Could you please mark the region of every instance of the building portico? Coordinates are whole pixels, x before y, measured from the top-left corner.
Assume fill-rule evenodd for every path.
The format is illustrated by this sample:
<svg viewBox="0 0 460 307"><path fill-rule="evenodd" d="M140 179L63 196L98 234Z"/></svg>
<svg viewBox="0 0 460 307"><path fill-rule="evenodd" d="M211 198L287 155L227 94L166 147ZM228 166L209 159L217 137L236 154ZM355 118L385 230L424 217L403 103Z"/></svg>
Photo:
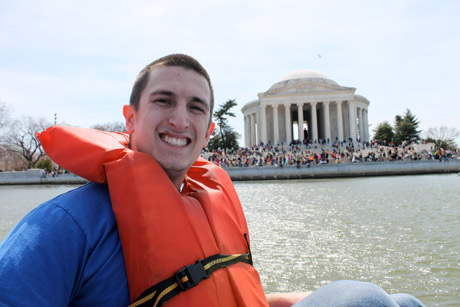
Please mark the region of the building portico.
<svg viewBox="0 0 460 307"><path fill-rule="evenodd" d="M289 144L294 140L298 140L303 143L307 141L313 144L322 143L330 143L348 141L369 141L368 124L368 111L369 101L365 98L355 94L355 88L341 86L320 73L302 70L289 74L273 85L268 91L258 94L259 99L248 103L242 108L245 120L245 145L249 147L260 143L276 145L281 144Z"/></svg>

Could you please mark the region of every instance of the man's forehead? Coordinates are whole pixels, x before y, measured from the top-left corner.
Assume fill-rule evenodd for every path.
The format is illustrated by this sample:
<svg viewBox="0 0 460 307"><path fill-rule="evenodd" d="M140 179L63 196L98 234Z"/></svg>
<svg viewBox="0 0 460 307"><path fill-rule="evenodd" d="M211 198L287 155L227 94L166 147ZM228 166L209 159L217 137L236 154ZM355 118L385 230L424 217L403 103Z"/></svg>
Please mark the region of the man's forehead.
<svg viewBox="0 0 460 307"><path fill-rule="evenodd" d="M168 90L187 88L196 94L200 94L200 98L206 101L208 105L210 104L211 94L211 90L208 81L203 76L191 69L180 66L157 66L151 70L149 74L149 80L145 90L150 90L153 88Z"/></svg>

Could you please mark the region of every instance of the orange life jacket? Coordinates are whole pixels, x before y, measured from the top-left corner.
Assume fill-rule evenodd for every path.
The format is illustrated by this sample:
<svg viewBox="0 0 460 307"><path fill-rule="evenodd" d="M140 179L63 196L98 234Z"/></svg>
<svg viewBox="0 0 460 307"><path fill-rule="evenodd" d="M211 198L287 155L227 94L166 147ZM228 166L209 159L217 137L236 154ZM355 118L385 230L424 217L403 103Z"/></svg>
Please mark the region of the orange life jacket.
<svg viewBox="0 0 460 307"><path fill-rule="evenodd" d="M120 236L128 278L131 300L132 302L146 289L172 276L182 268L215 254L244 254L248 252L248 243L244 235L248 233L246 221L237 194L229 177L225 171L202 158L198 159L188 171L183 190L179 193L159 164L149 155L127 149L128 134L103 132L97 130L59 126L54 126L37 135L39 140L50 158L64 168L91 181L102 183L107 182ZM169 301L166 306L268 306L267 302L256 270L250 264L240 262L218 270L191 290L180 293Z"/></svg>

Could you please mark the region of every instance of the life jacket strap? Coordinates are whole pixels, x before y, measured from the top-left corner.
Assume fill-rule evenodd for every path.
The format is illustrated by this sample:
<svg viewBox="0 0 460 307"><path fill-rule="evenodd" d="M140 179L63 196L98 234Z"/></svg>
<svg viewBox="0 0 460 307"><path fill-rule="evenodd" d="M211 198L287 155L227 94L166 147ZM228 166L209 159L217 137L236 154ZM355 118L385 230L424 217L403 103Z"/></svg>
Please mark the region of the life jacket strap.
<svg viewBox="0 0 460 307"><path fill-rule="evenodd" d="M132 303L130 307L140 306L144 307L149 306L161 306L175 296L183 291L187 291L200 283L204 279L208 279L215 270L229 266L239 262L243 262L252 265L252 259L250 251L248 254L242 254L226 255L216 254L206 258L198 260L196 263L186 266L178 271L172 276L160 282L146 290L139 296L137 300Z"/></svg>

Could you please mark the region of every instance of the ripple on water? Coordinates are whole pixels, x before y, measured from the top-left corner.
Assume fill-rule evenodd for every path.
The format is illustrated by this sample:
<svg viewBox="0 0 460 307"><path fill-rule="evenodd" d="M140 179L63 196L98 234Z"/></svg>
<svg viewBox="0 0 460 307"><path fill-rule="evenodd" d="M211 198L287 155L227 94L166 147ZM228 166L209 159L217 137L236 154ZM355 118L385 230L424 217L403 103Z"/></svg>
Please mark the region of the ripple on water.
<svg viewBox="0 0 460 307"><path fill-rule="evenodd" d="M236 183L236 188L246 213L251 234L255 264L267 292L313 290L333 280L346 279L356 279L374 282L390 292L407 292L417 296L430 306L460 306L460 268L460 205L460 178L455 175L416 176L290 181L273 181Z"/></svg>

